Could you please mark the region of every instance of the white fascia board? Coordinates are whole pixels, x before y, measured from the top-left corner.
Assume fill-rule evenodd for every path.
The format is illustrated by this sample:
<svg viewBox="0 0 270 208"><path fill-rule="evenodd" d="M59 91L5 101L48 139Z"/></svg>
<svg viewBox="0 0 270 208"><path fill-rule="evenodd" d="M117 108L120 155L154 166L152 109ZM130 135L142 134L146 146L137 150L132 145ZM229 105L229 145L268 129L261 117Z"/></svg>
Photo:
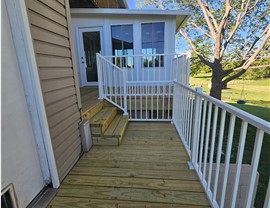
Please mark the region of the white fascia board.
<svg viewBox="0 0 270 208"><path fill-rule="evenodd" d="M191 12L182 10L144 10L124 9L111 9L91 8L73 8L75 9L71 9L71 13L72 17L81 16L87 17L102 15L102 16L107 15L127 15L152 16L162 16L160 17L169 16L174 16L176 19L176 32L178 32L178 29L182 27L184 25L191 14Z"/></svg>
<svg viewBox="0 0 270 208"><path fill-rule="evenodd" d="M130 15L160 15L179 16L187 16L191 15L191 12L182 10L148 10L128 9L113 9L93 8L74 8L70 10L72 15L77 15L84 14L82 15L90 14L88 15L98 14L102 15L106 14L115 15L123 14Z"/></svg>

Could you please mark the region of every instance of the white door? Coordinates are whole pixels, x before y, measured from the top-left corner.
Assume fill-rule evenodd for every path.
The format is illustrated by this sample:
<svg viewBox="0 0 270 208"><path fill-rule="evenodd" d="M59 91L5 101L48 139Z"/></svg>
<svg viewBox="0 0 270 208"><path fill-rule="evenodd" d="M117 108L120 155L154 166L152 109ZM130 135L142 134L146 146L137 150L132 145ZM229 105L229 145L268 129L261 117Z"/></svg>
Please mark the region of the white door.
<svg viewBox="0 0 270 208"><path fill-rule="evenodd" d="M80 66L81 82L83 86L98 86L98 77L96 59L96 53L101 53L102 55L102 28L100 27L96 27L94 28L87 28L79 29L80 47Z"/></svg>

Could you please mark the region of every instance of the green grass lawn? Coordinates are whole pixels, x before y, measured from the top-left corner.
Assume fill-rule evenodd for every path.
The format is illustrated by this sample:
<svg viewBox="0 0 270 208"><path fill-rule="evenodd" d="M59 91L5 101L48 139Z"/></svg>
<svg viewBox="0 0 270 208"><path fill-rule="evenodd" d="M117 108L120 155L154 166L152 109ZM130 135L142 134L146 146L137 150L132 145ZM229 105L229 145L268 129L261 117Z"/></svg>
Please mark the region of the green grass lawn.
<svg viewBox="0 0 270 208"><path fill-rule="evenodd" d="M227 88L222 91L222 100L226 102L235 102L240 99L243 99L247 101L247 104L254 105L262 106L266 107L270 107L270 80L268 79L264 79L260 80L234 80L228 83ZM203 87L203 91L208 94L210 93L209 83L211 83L211 77L209 73L201 73L193 77L190 77L190 84L194 87ZM242 92L243 86L244 87L243 94Z"/></svg>
<svg viewBox="0 0 270 208"><path fill-rule="evenodd" d="M236 107L254 115L269 122L270 122L270 80L264 79L262 80L234 80L227 85L228 89L224 89L222 92L222 101L226 102ZM266 134L265 133L258 170L260 175L257 195L255 203L255 207L263 207L263 202L265 197L269 179L270 175L270 135ZM245 149L244 154L243 163L250 164L251 162L256 132L256 128L249 125L247 135ZM198 75L190 78L190 83L192 87L202 87L204 92L208 94L210 91L209 84L211 80L210 74L202 73ZM232 151L231 156L231 161L233 164L236 160L238 147L238 141L240 133L241 125L240 119L236 119L236 123L235 127ZM227 136L225 133L224 138L224 144L222 148L224 153L226 150ZM240 99L246 100L246 104L237 104L236 101ZM225 129L229 130L228 129L229 119L226 119L226 125ZM224 162L225 157L221 160Z"/></svg>
<svg viewBox="0 0 270 208"><path fill-rule="evenodd" d="M270 175L270 135L265 133L264 138L258 170L260 174L259 180L258 191L255 203L256 207L263 207L263 202L266 194L268 183ZM257 106L253 105L228 103L236 107L254 115L269 122L270 122L270 108L266 107ZM250 164L251 162L254 144L254 140L256 133L256 128L252 126L249 126L246 141L243 163L247 163ZM241 121L237 119L235 129L235 138L239 138L240 131L241 125ZM233 146L234 150L232 154L236 159L238 143L237 139L234 139Z"/></svg>

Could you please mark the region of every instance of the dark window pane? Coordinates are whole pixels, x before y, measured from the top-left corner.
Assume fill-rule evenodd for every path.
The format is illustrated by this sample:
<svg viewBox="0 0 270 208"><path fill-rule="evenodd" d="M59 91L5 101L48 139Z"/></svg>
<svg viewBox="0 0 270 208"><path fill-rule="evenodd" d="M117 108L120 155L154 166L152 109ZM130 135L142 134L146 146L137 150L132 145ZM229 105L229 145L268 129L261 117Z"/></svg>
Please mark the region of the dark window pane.
<svg viewBox="0 0 270 208"><path fill-rule="evenodd" d="M152 42L152 23L148 24L142 24L142 41L143 43Z"/></svg>
<svg viewBox="0 0 270 208"><path fill-rule="evenodd" d="M164 23L153 23L153 41L156 42L160 41L164 42Z"/></svg>
<svg viewBox="0 0 270 208"><path fill-rule="evenodd" d="M100 40L100 32L83 32L83 40L85 56L86 65L86 69L87 81L90 82L96 82L98 81L97 68L96 57L96 53L100 53L101 49Z"/></svg>

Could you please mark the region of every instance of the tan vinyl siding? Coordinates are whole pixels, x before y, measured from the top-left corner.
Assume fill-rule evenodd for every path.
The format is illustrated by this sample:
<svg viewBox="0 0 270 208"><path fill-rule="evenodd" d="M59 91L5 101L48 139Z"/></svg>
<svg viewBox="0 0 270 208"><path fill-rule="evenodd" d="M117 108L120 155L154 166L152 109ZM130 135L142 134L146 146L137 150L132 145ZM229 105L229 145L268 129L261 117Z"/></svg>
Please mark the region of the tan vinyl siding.
<svg viewBox="0 0 270 208"><path fill-rule="evenodd" d="M81 114L80 112L81 104L77 81L77 73L72 56L73 52L71 41L70 13L68 4L68 0L26 0L28 10L28 14L34 46L44 100L53 148L60 180L62 180L79 158L81 151L81 145L79 129L79 123L81 119Z"/></svg>

